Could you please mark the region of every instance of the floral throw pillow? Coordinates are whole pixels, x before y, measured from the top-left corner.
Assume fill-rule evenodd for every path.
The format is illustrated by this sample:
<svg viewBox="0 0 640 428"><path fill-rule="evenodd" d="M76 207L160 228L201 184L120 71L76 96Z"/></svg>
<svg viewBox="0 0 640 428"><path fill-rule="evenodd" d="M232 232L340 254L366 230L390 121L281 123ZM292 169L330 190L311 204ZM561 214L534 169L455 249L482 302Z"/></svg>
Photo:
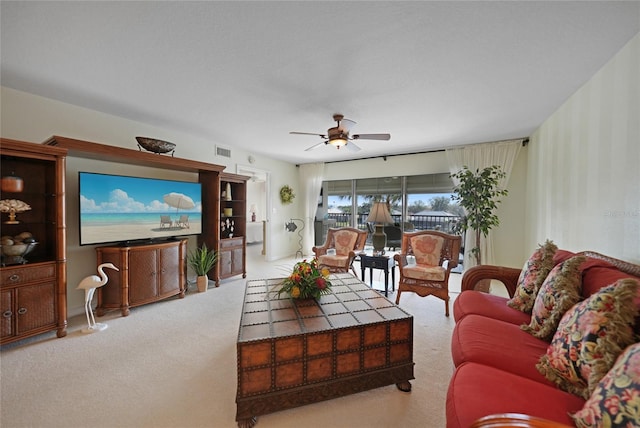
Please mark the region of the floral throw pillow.
<svg viewBox="0 0 640 428"><path fill-rule="evenodd" d="M548 240L542 245L539 245L539 247L525 263L518 280L514 297L507 301L508 306L526 313L530 314L534 305L535 299L539 289L554 265L554 255L558 248L552 241Z"/></svg>
<svg viewBox="0 0 640 428"><path fill-rule="evenodd" d="M635 302L640 284L633 279L623 279L600 290L588 298L572 307L562 318L546 353L540 360L536 367L546 378L555 383L562 389L588 399L598 383L610 369L623 350L634 342L633 324L638 312Z"/></svg>
<svg viewBox="0 0 640 428"><path fill-rule="evenodd" d="M582 409L571 416L578 428L609 427L640 427L640 343L635 343L624 350L611 369L602 379L596 387Z"/></svg>
<svg viewBox="0 0 640 428"><path fill-rule="evenodd" d="M530 324L521 325L521 329L543 340L550 341L557 328L559 322L564 313L580 300L581 278L580 265L586 260L586 256L575 256L555 266L544 281L539 290L532 309Z"/></svg>

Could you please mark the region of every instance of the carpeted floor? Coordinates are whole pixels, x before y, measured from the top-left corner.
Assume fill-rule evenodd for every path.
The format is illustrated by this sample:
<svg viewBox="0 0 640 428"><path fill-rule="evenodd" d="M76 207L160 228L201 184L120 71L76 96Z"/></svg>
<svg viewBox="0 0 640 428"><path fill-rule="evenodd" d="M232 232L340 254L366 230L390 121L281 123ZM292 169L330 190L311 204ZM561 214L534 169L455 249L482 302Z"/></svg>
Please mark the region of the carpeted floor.
<svg viewBox="0 0 640 428"><path fill-rule="evenodd" d="M51 333L2 347L0 355L1 397L1 427L6 428L29 427L38 428L231 427L235 427L236 361L236 340L245 280L240 277L223 281L219 288L210 288L206 293L197 293L193 284L184 299L173 299L132 309L128 318L112 312L97 320L109 325L107 330L89 335L80 332L87 325L84 315L70 318L67 338L58 339ZM404 293L400 305L414 316L414 349L415 375L412 392L404 393L391 386L258 417L257 428L277 427L445 427L445 392L453 369L450 354L450 336L455 321L444 316L444 302L433 297L423 298ZM265 264L260 255L259 244L248 247L248 279L284 276L296 260L290 259ZM452 300L458 294L460 275L453 273L451 282ZM382 288L382 272L374 271L374 288ZM395 300L395 292L388 297Z"/></svg>

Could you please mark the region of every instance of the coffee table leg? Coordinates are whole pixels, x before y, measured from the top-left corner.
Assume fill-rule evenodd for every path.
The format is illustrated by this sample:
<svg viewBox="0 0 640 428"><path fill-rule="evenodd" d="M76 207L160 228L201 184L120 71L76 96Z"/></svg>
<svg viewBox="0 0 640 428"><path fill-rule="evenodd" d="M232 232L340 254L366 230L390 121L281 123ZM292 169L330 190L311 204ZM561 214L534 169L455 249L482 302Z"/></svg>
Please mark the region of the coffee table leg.
<svg viewBox="0 0 640 428"><path fill-rule="evenodd" d="M239 428L251 428L257 423L257 419L254 415L254 417L243 419L237 421L238 425Z"/></svg>
<svg viewBox="0 0 640 428"><path fill-rule="evenodd" d="M412 387L410 382L408 381L404 381L396 384L397 388L402 391L405 392L410 392Z"/></svg>

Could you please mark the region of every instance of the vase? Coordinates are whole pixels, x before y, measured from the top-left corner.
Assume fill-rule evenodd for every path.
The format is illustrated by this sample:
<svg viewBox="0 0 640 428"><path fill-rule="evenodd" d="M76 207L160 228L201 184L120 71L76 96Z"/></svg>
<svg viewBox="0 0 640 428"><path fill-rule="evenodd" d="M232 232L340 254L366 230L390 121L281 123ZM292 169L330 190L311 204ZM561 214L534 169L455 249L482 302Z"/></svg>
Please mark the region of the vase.
<svg viewBox="0 0 640 428"><path fill-rule="evenodd" d="M225 196L227 201L231 201L232 200L231 187L230 183L226 183L226 189Z"/></svg>
<svg viewBox="0 0 640 428"><path fill-rule="evenodd" d="M206 292L208 288L208 277L206 276L197 276L196 282L197 286L199 292Z"/></svg>

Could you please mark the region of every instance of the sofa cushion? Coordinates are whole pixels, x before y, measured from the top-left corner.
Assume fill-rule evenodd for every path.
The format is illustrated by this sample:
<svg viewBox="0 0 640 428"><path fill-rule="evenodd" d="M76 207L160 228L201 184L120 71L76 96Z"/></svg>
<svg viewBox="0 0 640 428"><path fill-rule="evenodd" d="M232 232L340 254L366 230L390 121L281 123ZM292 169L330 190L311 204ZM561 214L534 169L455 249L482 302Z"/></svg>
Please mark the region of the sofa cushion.
<svg viewBox="0 0 640 428"><path fill-rule="evenodd" d="M507 303L510 307L521 311L530 314L539 289L551 270L554 266L554 262L553 257L558 248L552 241L548 240L545 243L539 246L525 263L518 280L516 290L513 297Z"/></svg>
<svg viewBox="0 0 640 428"><path fill-rule="evenodd" d="M581 410L572 415L575 423L579 428L596 427L635 427L640 426L640 342L626 348L614 364L610 371L602 378Z"/></svg>
<svg viewBox="0 0 640 428"><path fill-rule="evenodd" d="M558 324L565 312L581 299L581 275L580 266L587 258L583 256L575 256L555 266L542 284L535 300L530 323L520 328L538 338L549 341L555 332Z"/></svg>
<svg viewBox="0 0 640 428"><path fill-rule="evenodd" d="M554 387L552 382L548 380L536 369L536 365L547 349L548 343L523 332L517 325L474 314L465 317L455 326L452 334L451 345L452 360L456 367L466 362L475 362L498 368Z"/></svg>
<svg viewBox="0 0 640 428"><path fill-rule="evenodd" d="M552 386L543 384L496 368L472 362L468 362L458 367L455 371L449 385L446 402L446 410L447 428L467 428L477 419L487 415L499 413L522 413L559 422L568 425L574 425L568 412L574 413L583 407L585 400Z"/></svg>
<svg viewBox="0 0 640 428"><path fill-rule="evenodd" d="M614 283L621 279L630 278L640 282L640 278L623 272L617 269L616 267L605 261L596 259L589 258L592 262L583 268L582 294L584 297L588 297L602 288Z"/></svg>
<svg viewBox="0 0 640 428"><path fill-rule="evenodd" d="M554 261L554 266L567 260L577 255L573 252L567 250L559 249L554 253L553 259Z"/></svg>
<svg viewBox="0 0 640 428"><path fill-rule="evenodd" d="M638 294L639 283L631 279L625 279L600 290L567 311L561 320L552 341L537 367L542 374L561 388L587 399L603 376L608 372L621 352L634 341L633 324L638 312L635 301Z"/></svg>
<svg viewBox="0 0 640 428"><path fill-rule="evenodd" d="M454 318L457 323L460 320L465 316L471 314L477 314L518 325L530 323L530 315L507 306L507 302L508 298L475 290L466 290L458 295L455 299L453 305Z"/></svg>
<svg viewBox="0 0 640 428"><path fill-rule="evenodd" d="M423 234L410 237L410 244L417 263L419 265L439 266L442 249L444 242L444 237Z"/></svg>

